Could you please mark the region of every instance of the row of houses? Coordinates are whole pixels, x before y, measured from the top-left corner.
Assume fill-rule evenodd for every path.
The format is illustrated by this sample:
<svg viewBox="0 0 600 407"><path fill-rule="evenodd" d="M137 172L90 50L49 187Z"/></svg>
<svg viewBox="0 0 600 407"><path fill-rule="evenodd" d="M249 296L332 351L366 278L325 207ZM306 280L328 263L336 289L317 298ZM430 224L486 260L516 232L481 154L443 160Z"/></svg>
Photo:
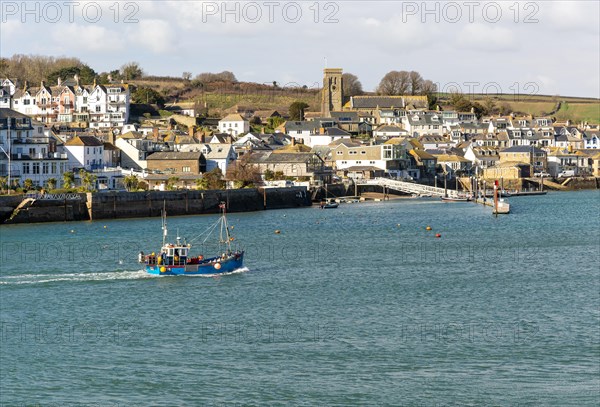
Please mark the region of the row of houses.
<svg viewBox="0 0 600 407"><path fill-rule="evenodd" d="M42 81L38 87L32 87L26 82L22 87L18 87L16 80L4 79L0 85L0 108L7 108L15 110L30 117L39 122L48 124L55 123L77 123L83 127L96 128L108 128L121 127L129 121L131 96L128 84L98 84L94 83L90 86L83 86L79 84L79 80L76 75L71 82L63 82L59 79L57 86L51 86Z"/></svg>
<svg viewBox="0 0 600 407"><path fill-rule="evenodd" d="M166 129L160 129L155 125L143 127L132 124L110 128L99 137L98 129L51 129L42 122L10 108L1 108L7 134L0 142L0 147L12 152L12 177L31 178L36 185L42 186L69 168L82 168L89 171L99 171L107 167L118 167L140 172L158 185L174 175L191 180L217 167L225 174L229 165L245 155L251 154L250 162L264 170L276 167L287 176L307 178L317 181L327 181L335 174L344 177L357 178L383 175L416 179L454 176L474 173L521 177L531 176L537 172L548 172L554 176L567 169L581 175L594 174L594 158L600 146L597 126L573 126L555 123L549 118L504 116L478 118L472 113L414 110L415 106L391 107L380 109L378 104L385 98L367 98L352 101L352 106L367 106L364 101L375 103L374 116L387 120L372 130L372 137L359 141L355 136L372 127L371 123L361 121L357 111L331 111L328 118L314 115L302 121L286 121L272 134L251 133L248 118L241 113L233 112L221 119L214 119L213 132L200 131L195 118L172 116ZM109 178L104 184L111 188L119 182ZM0 162L3 177L7 174L7 163Z"/></svg>

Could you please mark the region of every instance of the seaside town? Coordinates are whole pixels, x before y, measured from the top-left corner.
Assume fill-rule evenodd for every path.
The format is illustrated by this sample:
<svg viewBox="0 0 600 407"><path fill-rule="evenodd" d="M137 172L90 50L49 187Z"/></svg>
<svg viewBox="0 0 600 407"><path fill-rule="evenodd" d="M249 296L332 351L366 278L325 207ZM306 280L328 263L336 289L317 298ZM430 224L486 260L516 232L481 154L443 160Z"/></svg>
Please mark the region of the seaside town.
<svg viewBox="0 0 600 407"><path fill-rule="evenodd" d="M355 184L370 179L385 178L436 186L448 182L463 190L473 190L474 180L500 180L510 188L541 187L558 190L568 188L574 179L592 179L600 177L600 129L597 123L561 121L549 115L541 116L514 114L483 115L472 108L468 111L443 109L426 95L344 94L343 69L325 68L319 107L296 102L286 108L265 110L247 103L242 98L216 116L208 104L195 102L166 103L159 116L141 112L131 100L136 87L123 80L106 79L106 83L82 84L78 75L35 84L7 78L0 82L0 188L6 194L34 191L78 191L212 189L303 185L311 188L333 183Z"/></svg>

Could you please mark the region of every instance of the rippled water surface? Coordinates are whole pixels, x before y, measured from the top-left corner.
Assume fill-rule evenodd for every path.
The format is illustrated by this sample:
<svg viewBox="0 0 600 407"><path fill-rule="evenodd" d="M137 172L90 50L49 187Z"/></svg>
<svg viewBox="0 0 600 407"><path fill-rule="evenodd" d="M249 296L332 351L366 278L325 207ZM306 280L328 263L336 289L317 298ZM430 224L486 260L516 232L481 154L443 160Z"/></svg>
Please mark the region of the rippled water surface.
<svg viewBox="0 0 600 407"><path fill-rule="evenodd" d="M332 211L312 208L230 215L237 243L246 248L245 268L225 277L160 277L147 275L136 262L138 252L157 250L161 236L159 219L1 226L0 312L2 325L0 356L0 405L309 405L453 405L500 406L527 405L582 406L600 403L600 195L597 190L511 198L511 215L494 218L490 209L472 204L408 199L382 203L345 204ZM170 232L191 238L216 221L214 216L169 218Z"/></svg>

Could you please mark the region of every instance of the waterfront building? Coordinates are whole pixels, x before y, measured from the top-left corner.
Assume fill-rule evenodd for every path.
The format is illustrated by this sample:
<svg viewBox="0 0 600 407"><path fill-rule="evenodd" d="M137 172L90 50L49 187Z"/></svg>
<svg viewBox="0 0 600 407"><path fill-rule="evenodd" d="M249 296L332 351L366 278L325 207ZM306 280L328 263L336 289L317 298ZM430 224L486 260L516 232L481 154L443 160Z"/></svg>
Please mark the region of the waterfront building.
<svg viewBox="0 0 600 407"><path fill-rule="evenodd" d="M61 140L54 137L50 132L46 131L44 125L33 121L29 116L8 108L0 108L0 176L10 178L10 184L23 186L26 180L31 180L33 186L45 187L50 179L55 179L57 188L62 185L62 174L69 169L67 155L60 151Z"/></svg>

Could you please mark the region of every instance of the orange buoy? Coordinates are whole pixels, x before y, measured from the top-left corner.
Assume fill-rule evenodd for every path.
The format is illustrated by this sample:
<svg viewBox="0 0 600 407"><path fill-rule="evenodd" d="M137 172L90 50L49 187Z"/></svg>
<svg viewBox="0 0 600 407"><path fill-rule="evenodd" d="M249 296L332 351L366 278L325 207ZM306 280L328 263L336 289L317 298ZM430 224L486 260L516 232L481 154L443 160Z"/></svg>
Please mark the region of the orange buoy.
<svg viewBox="0 0 600 407"><path fill-rule="evenodd" d="M427 226L426 229L427 231L431 231L433 229L429 226Z"/></svg>
<svg viewBox="0 0 600 407"><path fill-rule="evenodd" d="M279 230L275 230L275 234L279 234L282 232Z"/></svg>
<svg viewBox="0 0 600 407"><path fill-rule="evenodd" d="M439 233L434 236L437 238L441 238L441 233L440 235Z"/></svg>
<svg viewBox="0 0 600 407"><path fill-rule="evenodd" d="M220 263L216 263L214 266L215 269L217 270L221 269L221 265Z"/></svg>

